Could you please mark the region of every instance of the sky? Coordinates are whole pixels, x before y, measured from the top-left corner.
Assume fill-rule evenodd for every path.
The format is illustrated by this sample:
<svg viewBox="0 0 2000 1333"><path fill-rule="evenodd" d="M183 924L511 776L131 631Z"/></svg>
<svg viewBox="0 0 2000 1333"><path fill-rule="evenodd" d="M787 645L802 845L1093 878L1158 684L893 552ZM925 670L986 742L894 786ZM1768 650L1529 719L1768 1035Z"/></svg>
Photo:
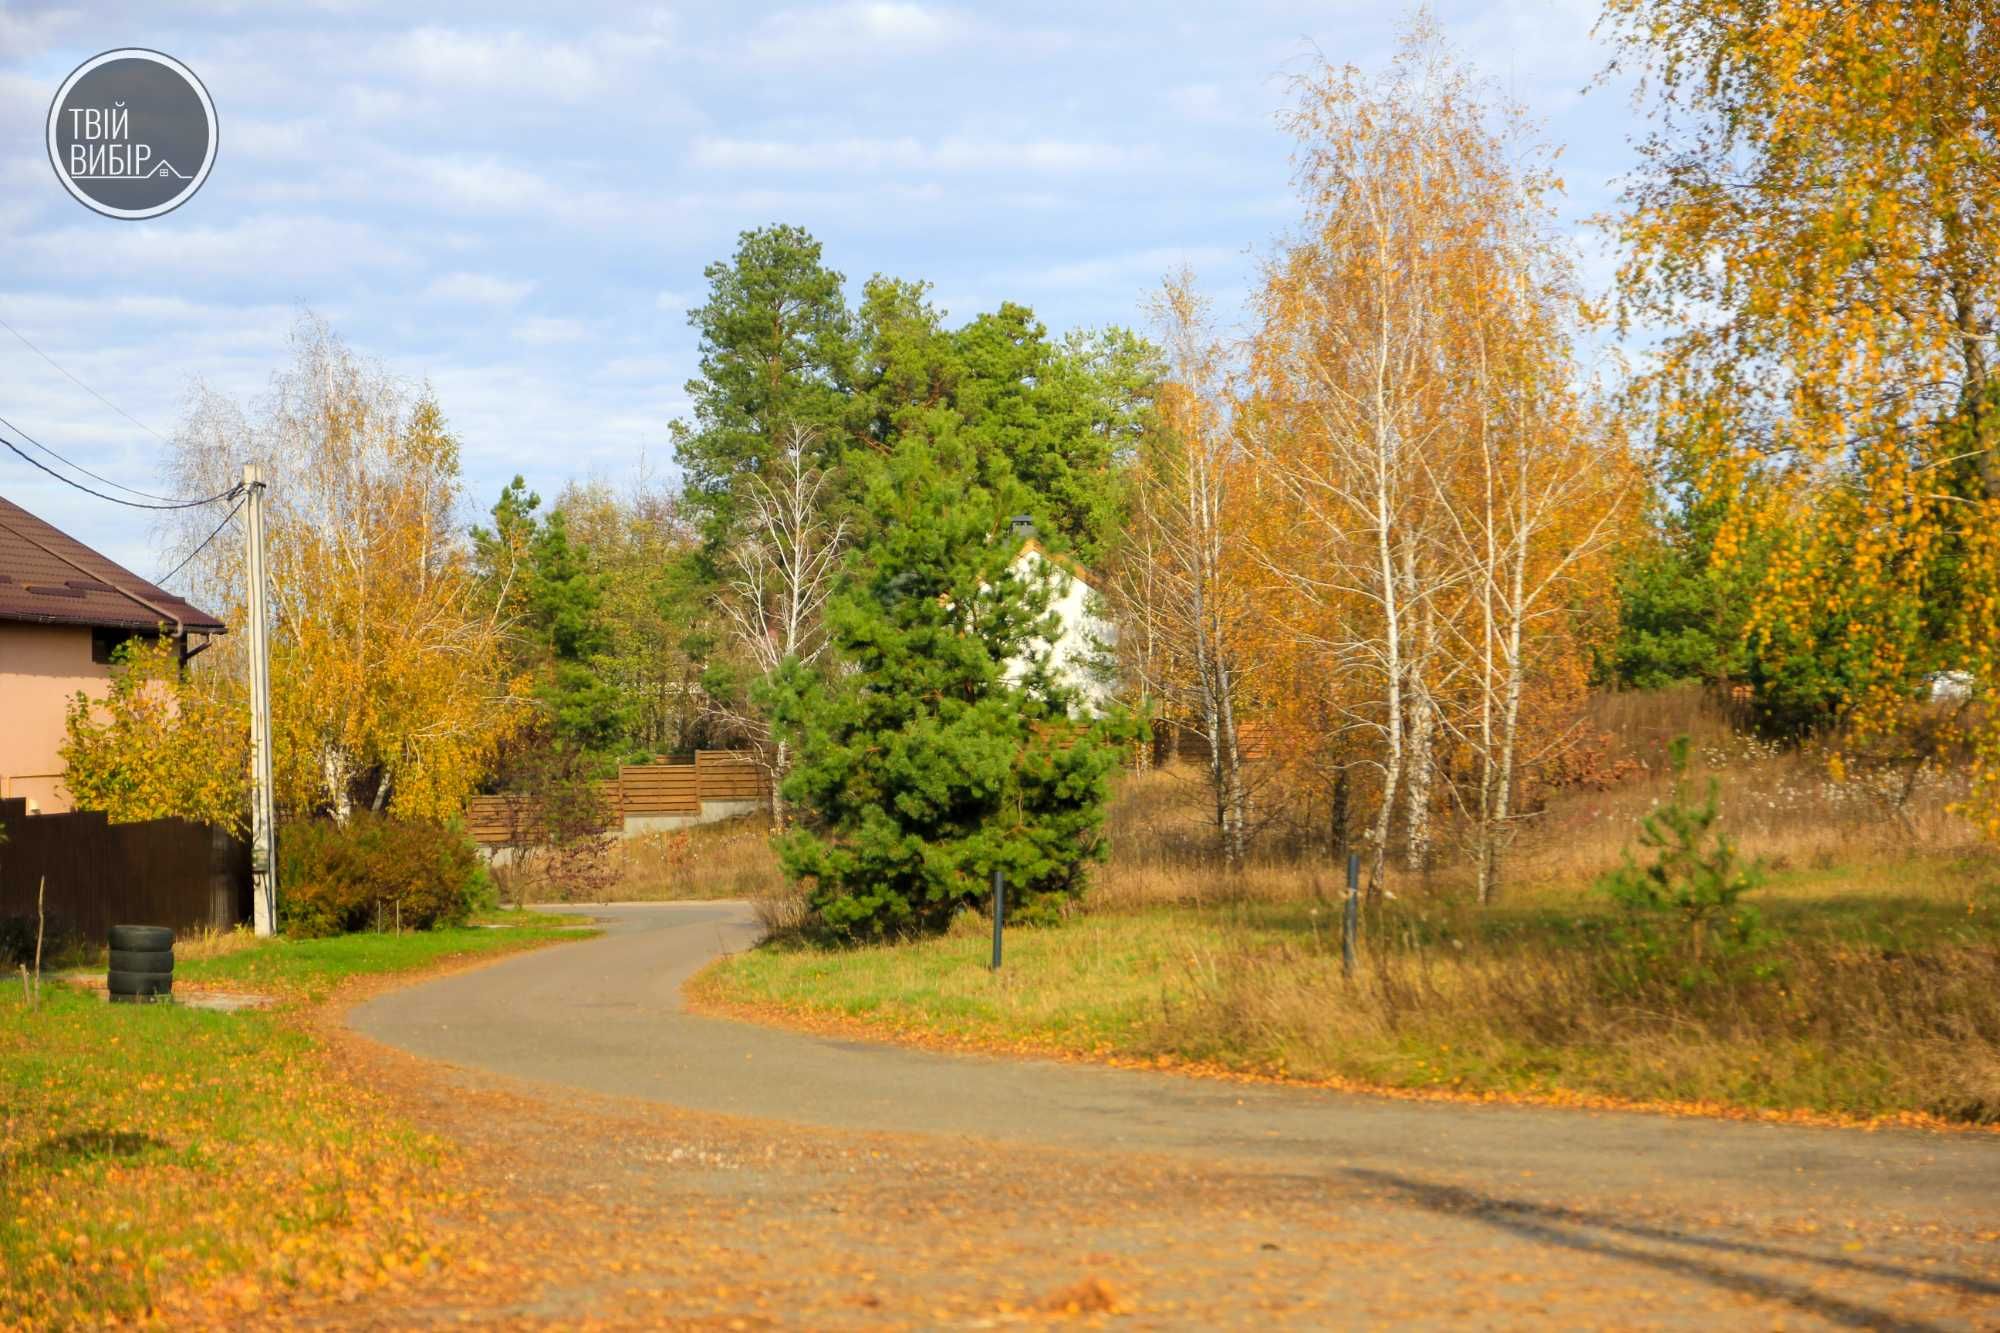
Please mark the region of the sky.
<svg viewBox="0 0 2000 1333"><path fill-rule="evenodd" d="M1008 299L1031 306L1051 330L1144 322L1144 296L1170 268L1192 266L1229 326L1272 244L1294 220L1289 142L1276 124L1291 78L1320 60L1383 68L1407 11L1372 3L1016 3L982 6L891 0L765 5L259 3L49 5L0 0L0 322L0 416L92 471L132 487L158 488L165 450L197 381L251 405L287 358L286 333L306 309L413 385L429 381L462 445L469 520L518 472L550 498L570 479L631 483L672 476L668 423L684 413L697 354L686 311L704 295L703 266L729 255L741 230L781 221L807 227L854 291L872 273L927 280L955 323ZM98 216L69 197L53 174L42 139L50 100L68 72L93 55L117 47L153 47L187 64L210 90L221 132L214 172L193 199L169 215L135 222ZM1594 0L1450 0L1433 11L1458 52L1528 110L1563 153L1564 209L1588 282L1607 282L1610 255L1587 219L1611 206L1641 123L1622 84L1591 86L1611 54L1593 35ZM0 493L150 578L163 565L149 515L84 496L0 451Z"/></svg>

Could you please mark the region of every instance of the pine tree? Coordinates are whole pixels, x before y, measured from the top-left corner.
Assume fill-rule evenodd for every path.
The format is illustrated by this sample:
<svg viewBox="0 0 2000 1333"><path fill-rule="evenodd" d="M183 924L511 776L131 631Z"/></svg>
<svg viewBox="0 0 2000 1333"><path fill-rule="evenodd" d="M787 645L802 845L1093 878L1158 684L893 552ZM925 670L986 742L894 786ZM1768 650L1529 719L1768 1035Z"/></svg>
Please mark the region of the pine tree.
<svg viewBox="0 0 2000 1333"><path fill-rule="evenodd" d="M513 670L535 677L534 694L542 706L547 736L565 748L600 755L618 746L630 726L630 705L608 676L605 661L612 640L603 610L604 580L582 547L570 539L567 517L560 508L538 518L540 498L516 475L493 507L493 529L473 529L474 554L490 596L516 628Z"/></svg>
<svg viewBox="0 0 2000 1333"><path fill-rule="evenodd" d="M626 703L601 668L611 639L602 614L602 578L588 563L586 553L569 540L565 515L558 509L543 522L531 548L533 568L528 597L531 618L549 646L553 668L538 693L550 713L556 739L587 752L601 752L616 746L625 733L628 719Z"/></svg>
<svg viewBox="0 0 2000 1333"><path fill-rule="evenodd" d="M842 433L835 428L847 410L855 353L853 318L845 304L842 275L821 263L821 244L801 227L779 225L742 232L735 256L703 270L710 284L708 300L688 313L699 336L700 375L685 385L694 405L693 422L674 422L675 455L686 479L684 499L712 555L736 536L740 482L775 456L792 428L812 429L830 456L813 458L814 466L829 466Z"/></svg>
<svg viewBox="0 0 2000 1333"><path fill-rule="evenodd" d="M1074 700L1027 645L1055 637L1046 589L1012 571L1018 544L1007 537L1004 508L987 491L942 468L928 443L913 435L905 438L868 479L867 506L881 519L866 547L855 554L828 612L829 631L844 669L813 674L793 666L780 672L769 697L777 724L801 756L784 790L802 824L779 845L786 872L808 885L817 922L835 938L872 937L942 930L960 908L986 901L991 871L1006 873L1011 900L1031 917L1051 914L1087 886L1087 863L1101 853L1099 834L1118 742L1130 732L1124 716L1073 716Z"/></svg>

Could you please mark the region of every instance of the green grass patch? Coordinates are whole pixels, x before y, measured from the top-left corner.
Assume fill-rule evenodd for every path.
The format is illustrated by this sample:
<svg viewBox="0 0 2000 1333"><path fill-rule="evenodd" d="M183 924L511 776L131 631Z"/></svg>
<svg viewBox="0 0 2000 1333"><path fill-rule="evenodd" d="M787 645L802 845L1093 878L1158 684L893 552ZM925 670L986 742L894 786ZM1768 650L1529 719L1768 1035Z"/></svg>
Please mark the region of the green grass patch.
<svg viewBox="0 0 2000 1333"><path fill-rule="evenodd" d="M576 918L533 912L500 914L505 925L498 928L473 925L401 933L366 933L298 940L279 937L211 957L190 959L176 964L176 981L269 992L310 1001L322 998L343 980L356 976L419 970L455 959L529 947L580 935Z"/></svg>
<svg viewBox="0 0 2000 1333"><path fill-rule="evenodd" d="M700 983L719 1000L976 1043L1210 1063L1247 1072L1415 1089L1708 1104L1865 1117L1915 1113L1965 1122L2000 1122L2000 902L1990 861L1955 864L1788 873L1753 895L1773 933L1769 950L1713 984L1683 985L1677 965L1637 973L1612 911L1595 896L1528 894L1493 910L1445 900L1402 900L1370 920L1358 976L1341 973L1338 904L1309 901L1137 907L1086 913L1061 927L1009 931L1003 971L988 971L989 935L981 922L932 940L830 951L781 940L722 962Z"/></svg>
<svg viewBox="0 0 2000 1333"><path fill-rule="evenodd" d="M171 1004L111 1005L99 994L50 981L32 1009L18 984L0 985L0 1326L68 1327L149 1315L175 1323L248 1310L272 1289L365 1286L424 1256L429 1242L409 1201L436 1199L442 1148L389 1114L372 1093L339 1076L292 1006L224 1014ZM424 968L448 959L522 948L574 934L537 921L517 930L464 929L304 941L267 940L177 966L178 977L310 1000L323 997L344 977ZM211 1304L184 1304L205 1289Z"/></svg>

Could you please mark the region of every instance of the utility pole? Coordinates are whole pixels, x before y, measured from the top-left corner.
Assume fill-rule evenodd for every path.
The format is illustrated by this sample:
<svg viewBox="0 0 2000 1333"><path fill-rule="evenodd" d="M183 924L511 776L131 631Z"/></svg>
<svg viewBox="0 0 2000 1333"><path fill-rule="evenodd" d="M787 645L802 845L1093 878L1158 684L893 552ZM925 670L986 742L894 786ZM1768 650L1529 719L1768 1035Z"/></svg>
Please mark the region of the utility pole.
<svg viewBox="0 0 2000 1333"><path fill-rule="evenodd" d="M266 568L263 518L266 484L257 463L243 466L242 483L245 497L247 609L249 632L251 732L251 861L253 892L253 923L256 936L275 934L277 888L274 849L274 813Z"/></svg>

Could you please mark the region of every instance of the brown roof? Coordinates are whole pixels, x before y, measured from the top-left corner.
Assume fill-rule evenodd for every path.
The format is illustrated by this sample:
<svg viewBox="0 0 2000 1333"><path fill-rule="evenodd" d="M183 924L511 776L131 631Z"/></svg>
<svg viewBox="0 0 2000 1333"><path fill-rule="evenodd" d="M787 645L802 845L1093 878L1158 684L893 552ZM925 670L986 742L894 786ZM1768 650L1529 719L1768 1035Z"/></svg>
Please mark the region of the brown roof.
<svg viewBox="0 0 2000 1333"><path fill-rule="evenodd" d="M222 633L226 628L215 616L154 585L8 501L0 497L0 620L144 630L172 624L196 633Z"/></svg>

